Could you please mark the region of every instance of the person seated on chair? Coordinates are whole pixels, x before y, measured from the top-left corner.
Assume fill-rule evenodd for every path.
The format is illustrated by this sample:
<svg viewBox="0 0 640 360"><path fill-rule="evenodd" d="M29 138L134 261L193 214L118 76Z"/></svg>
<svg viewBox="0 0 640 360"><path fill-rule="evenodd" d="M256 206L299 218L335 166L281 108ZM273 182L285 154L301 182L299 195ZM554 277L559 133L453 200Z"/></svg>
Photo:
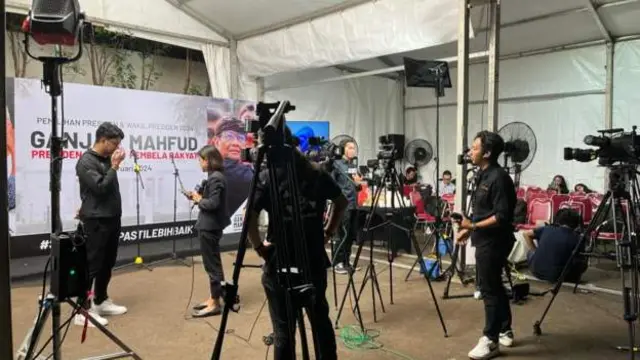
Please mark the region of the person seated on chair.
<svg viewBox="0 0 640 360"><path fill-rule="evenodd" d="M403 185L414 185L418 183L419 182L416 168L412 166L410 166L405 169L405 174L401 177L401 181Z"/></svg>
<svg viewBox="0 0 640 360"><path fill-rule="evenodd" d="M576 192L586 194L592 193L593 191L585 185L581 183L574 185L574 192Z"/></svg>
<svg viewBox="0 0 640 360"><path fill-rule="evenodd" d="M582 223L582 216L576 211L572 209L560 209L555 216L555 224L541 227L534 230L528 230L523 233L524 239L529 249L527 257L527 263L532 274L541 280L552 282L557 282L563 270L580 240L580 235L578 231ZM586 269L586 262L582 256L578 255L573 261L564 280L571 282L579 281L581 275ZM533 241L537 239L537 244Z"/></svg>
<svg viewBox="0 0 640 360"><path fill-rule="evenodd" d="M441 182L439 185L439 196L447 195L451 194L455 194L455 184L452 179L452 174L449 170L445 170L442 174L442 177Z"/></svg>
<svg viewBox="0 0 640 360"><path fill-rule="evenodd" d="M569 194L569 189L567 183L565 179L562 175L558 175L554 176L553 180L549 185L547 189L548 190L553 190L557 192L557 194Z"/></svg>

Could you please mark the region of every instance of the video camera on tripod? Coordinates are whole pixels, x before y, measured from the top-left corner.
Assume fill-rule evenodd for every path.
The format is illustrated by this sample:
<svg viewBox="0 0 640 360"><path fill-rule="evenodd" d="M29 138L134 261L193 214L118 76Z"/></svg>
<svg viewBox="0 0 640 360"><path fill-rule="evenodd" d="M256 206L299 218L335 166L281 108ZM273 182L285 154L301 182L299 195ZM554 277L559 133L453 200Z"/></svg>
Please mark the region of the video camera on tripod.
<svg viewBox="0 0 640 360"><path fill-rule="evenodd" d="M394 135L388 134L379 137L379 151L377 155L377 160L383 160L392 161L399 160L403 157L400 151L402 147L398 148Z"/></svg>
<svg viewBox="0 0 640 360"><path fill-rule="evenodd" d="M600 136L589 135L584 138L584 143L587 145L597 147L597 149L564 148L564 160L573 160L581 162L590 162L597 159L600 166L611 166L618 162L630 164L640 165L640 138L638 138L636 132L637 126L633 126L631 132L624 132L624 129L619 128L613 129L599 130Z"/></svg>

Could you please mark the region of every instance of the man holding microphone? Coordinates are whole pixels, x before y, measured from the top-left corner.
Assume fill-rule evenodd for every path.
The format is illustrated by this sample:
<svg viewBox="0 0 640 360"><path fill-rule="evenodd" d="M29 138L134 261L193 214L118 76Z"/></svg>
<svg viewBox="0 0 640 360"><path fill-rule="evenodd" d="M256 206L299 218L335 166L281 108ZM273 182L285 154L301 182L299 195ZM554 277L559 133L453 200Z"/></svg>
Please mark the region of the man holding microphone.
<svg viewBox="0 0 640 360"><path fill-rule="evenodd" d="M502 272L506 265L508 256L515 242L513 222L513 217L517 199L515 185L508 173L498 164L497 159L504 150L505 142L497 133L482 131L475 136L469 155L473 164L479 167L476 189L472 197L473 218L469 219L459 214L452 217L459 227L456 237L457 244L465 245L470 237L475 250L477 278L484 302L485 316L485 325L482 336L477 344L467 355L472 359L489 359L499 355L499 345L509 347L513 345L513 333L511 327L512 320L509 299L502 281Z"/></svg>

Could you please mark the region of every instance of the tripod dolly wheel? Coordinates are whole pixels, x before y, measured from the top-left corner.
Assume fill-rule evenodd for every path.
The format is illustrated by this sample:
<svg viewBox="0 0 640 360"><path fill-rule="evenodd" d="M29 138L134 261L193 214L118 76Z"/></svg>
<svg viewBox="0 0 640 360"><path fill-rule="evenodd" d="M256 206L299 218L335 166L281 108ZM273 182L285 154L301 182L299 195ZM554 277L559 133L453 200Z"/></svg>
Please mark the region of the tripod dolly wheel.
<svg viewBox="0 0 640 360"><path fill-rule="evenodd" d="M539 336L542 334L541 327L541 325L539 321L535 321L537 322L533 325L533 329L534 335Z"/></svg>

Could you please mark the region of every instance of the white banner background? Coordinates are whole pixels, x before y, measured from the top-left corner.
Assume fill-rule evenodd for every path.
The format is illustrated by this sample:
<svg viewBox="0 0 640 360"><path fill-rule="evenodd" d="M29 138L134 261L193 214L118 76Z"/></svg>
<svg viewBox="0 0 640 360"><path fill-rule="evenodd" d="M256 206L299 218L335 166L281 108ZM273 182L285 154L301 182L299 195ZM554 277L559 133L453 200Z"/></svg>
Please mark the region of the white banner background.
<svg viewBox="0 0 640 360"><path fill-rule="evenodd" d="M79 142L86 144L88 133L93 140L99 122L110 121L120 125L125 134L122 144L128 155L118 174L123 205L122 225L127 226L136 225L136 179L130 154L132 139L139 136L152 138L155 145L163 137L191 138L191 149L177 150L175 143L176 163L185 187L191 189L205 178L199 167L195 152L206 143L206 108L209 98L201 97L74 84L64 84L64 100L65 133L78 134ZM40 81L35 79L15 79L15 122L17 171L16 176L16 208L11 211L11 227L15 236L46 233L50 232L50 203L48 147L37 148L47 143L51 130L51 101L49 95L45 93ZM168 157L170 151L139 148L137 144L134 148L140 155L141 176L145 188L140 187L140 225L173 222L174 200L174 180L172 164ZM64 159L62 172L61 213L64 229L70 229L75 226L74 215L80 204L79 187L75 172L77 157L85 148L72 149L71 145L65 149L71 152L71 156ZM190 213L190 203L178 191L177 206L177 221L196 219L197 209Z"/></svg>

